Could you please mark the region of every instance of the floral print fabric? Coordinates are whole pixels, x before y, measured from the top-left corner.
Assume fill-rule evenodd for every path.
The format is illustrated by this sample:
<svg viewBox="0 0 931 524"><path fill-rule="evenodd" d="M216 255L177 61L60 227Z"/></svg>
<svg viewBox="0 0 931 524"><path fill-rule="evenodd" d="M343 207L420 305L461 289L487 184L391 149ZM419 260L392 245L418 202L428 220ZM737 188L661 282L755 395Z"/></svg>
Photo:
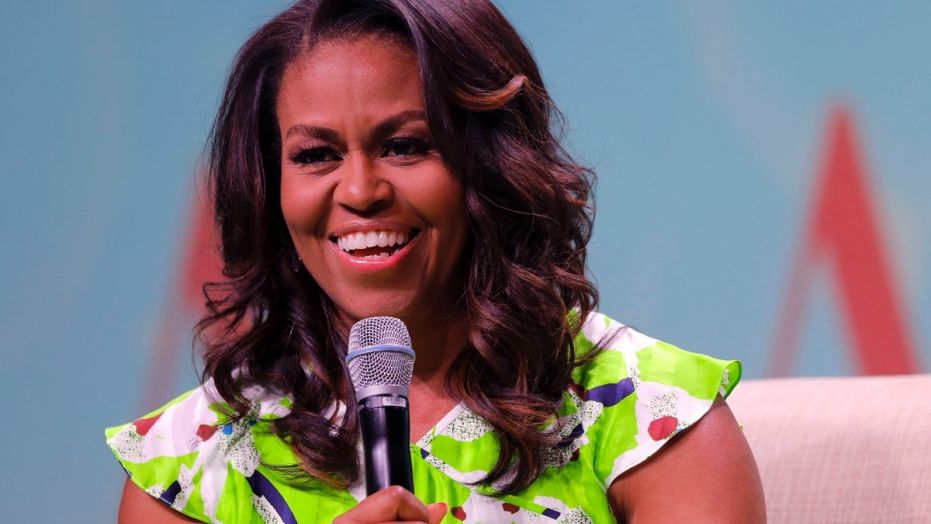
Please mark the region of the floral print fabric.
<svg viewBox="0 0 931 524"><path fill-rule="evenodd" d="M573 370L573 381L551 430L560 432L558 443L546 452L547 468L526 490L514 495L493 498L491 488L475 485L495 463L499 446L491 426L460 403L410 449L417 496L426 503L446 502L450 509L443 524L487 522L581 523L614 521L605 493L608 486L624 472L647 459L675 435L703 417L718 394L726 397L740 379L741 364L685 351L643 335L600 314L591 315L575 342L580 356L602 341L605 348L594 360ZM274 434L269 421L285 416L290 410L291 399L257 388L246 392L254 407L246 418L230 422L227 407L209 381L141 419L106 430L107 443L134 483L146 492L192 518L213 523L296 523L329 522L365 497L361 482L346 491L299 481L271 466L297 464L289 445Z"/></svg>

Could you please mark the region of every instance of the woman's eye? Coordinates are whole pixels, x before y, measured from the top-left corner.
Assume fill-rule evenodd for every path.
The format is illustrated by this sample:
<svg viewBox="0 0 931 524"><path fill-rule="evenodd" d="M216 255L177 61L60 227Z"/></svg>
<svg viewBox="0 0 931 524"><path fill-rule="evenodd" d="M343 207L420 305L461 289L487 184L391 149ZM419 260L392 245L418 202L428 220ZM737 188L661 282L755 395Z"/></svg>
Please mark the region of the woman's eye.
<svg viewBox="0 0 931 524"><path fill-rule="evenodd" d="M289 156L292 163L307 165L316 165L339 160L339 156L330 148L317 147L313 148L303 149Z"/></svg>
<svg viewBox="0 0 931 524"><path fill-rule="evenodd" d="M414 138L396 138L386 141L383 156L390 156L403 157L418 156L426 154L430 149L430 144L425 140Z"/></svg>

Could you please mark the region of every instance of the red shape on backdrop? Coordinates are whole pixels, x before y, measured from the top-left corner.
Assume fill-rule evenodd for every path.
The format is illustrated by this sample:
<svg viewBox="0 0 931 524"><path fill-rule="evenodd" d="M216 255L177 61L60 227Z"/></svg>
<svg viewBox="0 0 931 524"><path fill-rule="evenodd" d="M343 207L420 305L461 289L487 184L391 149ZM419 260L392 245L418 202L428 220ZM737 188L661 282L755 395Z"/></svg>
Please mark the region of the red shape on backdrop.
<svg viewBox="0 0 931 524"><path fill-rule="evenodd" d="M157 324L157 332L150 351L147 377L142 399L143 409L147 410L159 405L173 396L177 363L186 361L185 357L190 350L190 344L184 344L181 339L190 337L188 327L204 313L203 283L220 280L222 265L218 251L211 205L202 194L197 194L192 201L188 226L184 232L184 249L178 270Z"/></svg>
<svg viewBox="0 0 931 524"><path fill-rule="evenodd" d="M814 199L803 242L793 265L789 287L778 328L771 370L773 376L788 376L796 353L803 311L805 291L809 288L814 269L821 265L825 266L832 277L846 332L851 342L851 354L858 372L862 374L890 374L913 373L919 371L917 353L910 337L904 308L885 249L885 245L858 145L852 117L845 108L837 108L831 114L822 168L816 184Z"/></svg>
<svg viewBox="0 0 931 524"><path fill-rule="evenodd" d="M216 281L221 278L222 264L219 255L219 245L215 233L212 205L204 198L199 196L195 201L190 227L185 245L183 263L178 284L178 290L183 306L200 314L203 310L204 302L202 286L207 281Z"/></svg>

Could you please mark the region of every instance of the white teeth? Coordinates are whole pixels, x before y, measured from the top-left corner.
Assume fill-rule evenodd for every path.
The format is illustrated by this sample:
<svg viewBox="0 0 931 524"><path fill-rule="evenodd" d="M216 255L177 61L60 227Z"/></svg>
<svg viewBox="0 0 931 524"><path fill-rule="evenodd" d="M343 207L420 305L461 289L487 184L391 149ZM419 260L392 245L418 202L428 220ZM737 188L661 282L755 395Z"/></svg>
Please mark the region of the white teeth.
<svg viewBox="0 0 931 524"><path fill-rule="evenodd" d="M337 243L340 249L347 252L355 250L376 247L402 246L408 242L408 234L397 231L369 231L365 232L348 233L337 238ZM389 255L385 254L371 255L367 258L374 257L385 257Z"/></svg>

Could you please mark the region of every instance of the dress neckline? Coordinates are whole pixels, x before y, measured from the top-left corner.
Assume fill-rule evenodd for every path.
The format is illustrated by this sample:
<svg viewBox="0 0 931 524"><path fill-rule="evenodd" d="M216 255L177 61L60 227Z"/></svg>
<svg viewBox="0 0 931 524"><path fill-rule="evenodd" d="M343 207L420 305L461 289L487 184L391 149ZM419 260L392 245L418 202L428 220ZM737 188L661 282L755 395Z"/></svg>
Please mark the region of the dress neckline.
<svg viewBox="0 0 931 524"><path fill-rule="evenodd" d="M426 447L439 435L443 434L447 427L460 417L462 414L468 410L464 403L460 401L448 412L429 430L412 445L422 449Z"/></svg>

